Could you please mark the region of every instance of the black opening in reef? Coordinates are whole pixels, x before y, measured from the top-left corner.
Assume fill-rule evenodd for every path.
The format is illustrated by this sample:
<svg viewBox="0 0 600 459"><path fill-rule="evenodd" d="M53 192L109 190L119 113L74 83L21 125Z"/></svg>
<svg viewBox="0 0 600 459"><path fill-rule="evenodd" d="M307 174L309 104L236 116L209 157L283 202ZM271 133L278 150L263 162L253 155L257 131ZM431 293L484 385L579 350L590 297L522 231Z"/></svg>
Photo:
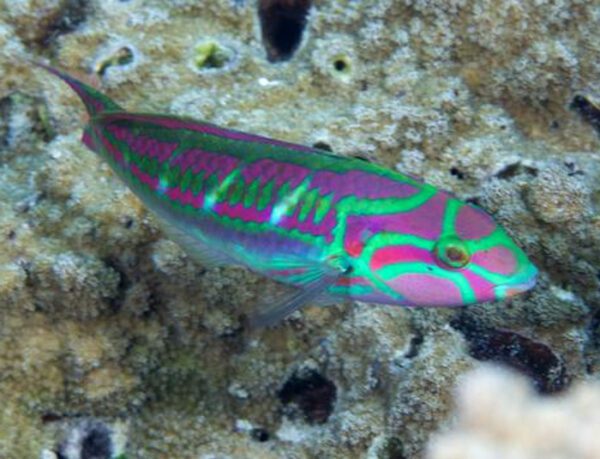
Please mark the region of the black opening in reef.
<svg viewBox="0 0 600 459"><path fill-rule="evenodd" d="M312 3L311 0L260 0L258 13L261 26L263 42L267 53L268 61L275 62L289 60L297 49L300 44L304 30L306 25L307 15Z"/></svg>

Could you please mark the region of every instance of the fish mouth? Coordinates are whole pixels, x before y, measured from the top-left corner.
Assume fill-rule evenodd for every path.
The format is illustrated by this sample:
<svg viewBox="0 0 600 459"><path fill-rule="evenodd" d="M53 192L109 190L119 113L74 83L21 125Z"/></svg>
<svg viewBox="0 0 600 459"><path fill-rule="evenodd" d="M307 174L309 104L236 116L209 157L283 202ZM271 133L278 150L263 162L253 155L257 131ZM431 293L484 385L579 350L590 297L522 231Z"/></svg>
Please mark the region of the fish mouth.
<svg viewBox="0 0 600 459"><path fill-rule="evenodd" d="M518 282L512 282L500 285L495 287L495 291L497 298L508 298L523 293L532 289L537 283L538 271L535 266L531 265L526 276L524 281Z"/></svg>

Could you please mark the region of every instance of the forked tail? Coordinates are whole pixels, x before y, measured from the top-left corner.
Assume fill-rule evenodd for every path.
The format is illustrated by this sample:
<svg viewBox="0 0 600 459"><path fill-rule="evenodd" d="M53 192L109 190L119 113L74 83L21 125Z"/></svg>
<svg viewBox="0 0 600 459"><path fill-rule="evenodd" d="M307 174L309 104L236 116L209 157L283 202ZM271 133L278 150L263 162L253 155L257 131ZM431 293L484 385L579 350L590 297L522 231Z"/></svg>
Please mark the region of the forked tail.
<svg viewBox="0 0 600 459"><path fill-rule="evenodd" d="M67 74L45 64L34 62L33 64L44 69L50 73L60 78L74 90L80 98L84 104L90 117L91 118L102 112L109 111L122 111L122 108L108 97L95 89L74 78Z"/></svg>

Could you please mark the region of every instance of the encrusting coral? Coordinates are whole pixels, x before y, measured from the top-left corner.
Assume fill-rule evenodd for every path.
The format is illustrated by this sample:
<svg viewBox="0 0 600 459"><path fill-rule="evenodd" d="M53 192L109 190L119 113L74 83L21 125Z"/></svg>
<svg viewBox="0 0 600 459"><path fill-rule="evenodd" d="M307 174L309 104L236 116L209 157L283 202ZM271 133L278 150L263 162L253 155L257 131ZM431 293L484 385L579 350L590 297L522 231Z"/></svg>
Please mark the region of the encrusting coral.
<svg viewBox="0 0 600 459"><path fill-rule="evenodd" d="M558 393L600 373L600 137L593 119L574 109L600 95L599 6L587 1L502 1L372 0L360 2L312 0L122 1L23 1L6 2L0 10L0 395L0 458L54 457L88 425L101 434L103 446L118 432L128 458L194 457L421 458L429 436L452 417L452 389L479 360L501 361L531 376L540 392ZM511 233L541 270L538 287L530 294L503 303L483 304L460 310L409 310L364 304L305 309L274 329L246 336L241 318L259 300L278 291L276 286L239 268L204 269L164 235L154 218L97 157L79 143L85 111L70 89L28 64L32 60L47 60L92 84L132 111L165 112L194 117L229 127L364 158L415 175L484 207ZM554 408L561 417L591 389L580 386L570 398L528 402L536 416ZM493 396L528 394L522 383L510 383ZM493 377L489 385L465 383L465 390L497 390ZM278 35L287 23L294 27L294 36ZM436 445L431 457L444 457Z"/></svg>

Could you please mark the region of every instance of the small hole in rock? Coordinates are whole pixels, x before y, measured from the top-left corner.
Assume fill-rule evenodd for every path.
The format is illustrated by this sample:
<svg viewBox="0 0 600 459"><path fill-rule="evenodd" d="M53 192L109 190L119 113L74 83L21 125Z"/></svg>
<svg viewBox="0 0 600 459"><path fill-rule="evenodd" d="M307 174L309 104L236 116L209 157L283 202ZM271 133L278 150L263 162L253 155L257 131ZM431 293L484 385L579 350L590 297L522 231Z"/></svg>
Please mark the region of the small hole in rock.
<svg viewBox="0 0 600 459"><path fill-rule="evenodd" d="M41 418L42 423L50 423L60 421L62 418L62 416L56 413L50 412L46 413L42 413Z"/></svg>
<svg viewBox="0 0 600 459"><path fill-rule="evenodd" d="M506 180L512 178L516 176L520 173L521 169L521 163L517 162L507 165L496 173L496 177L500 179L504 179Z"/></svg>
<svg viewBox="0 0 600 459"><path fill-rule="evenodd" d="M385 456L382 456L386 459L406 459L404 452L404 448L402 442L397 438L393 437L388 440L385 449Z"/></svg>
<svg viewBox="0 0 600 459"><path fill-rule="evenodd" d="M61 35L69 33L77 29L80 24L85 21L87 14L90 9L89 0L65 0L61 2L59 13L46 20L46 23L39 24L39 30L35 33L39 34L38 39L36 44L43 48L47 48Z"/></svg>
<svg viewBox="0 0 600 459"><path fill-rule="evenodd" d="M312 0L260 0L258 11L262 33L263 42L267 53L267 57L270 62L275 62L289 60L297 49L300 44L303 32L306 26L306 21L308 13L312 3Z"/></svg>
<svg viewBox="0 0 600 459"><path fill-rule="evenodd" d="M123 224L126 229L128 229L132 228L134 223L134 219L130 217L126 217L123 223Z"/></svg>
<svg viewBox="0 0 600 459"><path fill-rule="evenodd" d="M112 455L112 444L109 431L105 428L95 428L88 433L83 440L81 450L81 458L87 458L110 459Z"/></svg>
<svg viewBox="0 0 600 459"><path fill-rule="evenodd" d="M132 63L134 59L134 55L132 49L128 47L123 47L115 51L112 55L101 61L96 65L96 73L102 77L110 67L117 66L124 66Z"/></svg>
<svg viewBox="0 0 600 459"><path fill-rule="evenodd" d="M284 384L278 395L282 403L286 405L292 403L299 407L307 422L314 424L322 424L326 422L333 411L337 393L337 389L334 383L323 376L315 370L309 370L300 374L296 373Z"/></svg>
<svg viewBox="0 0 600 459"><path fill-rule="evenodd" d="M462 333L468 344L468 353L477 360L503 363L531 377L537 390L542 393L553 393L561 391L569 385L570 379L561 357L554 352L547 344L514 331L489 327L479 323L467 315L463 314L451 320L451 326Z"/></svg>
<svg viewBox="0 0 600 459"><path fill-rule="evenodd" d="M79 446L77 458L108 459L113 457L113 447L110 429L101 422L93 420L87 420L74 427L68 435L68 437L59 447L57 453L57 457L72 457L72 452L74 444Z"/></svg>
<svg viewBox="0 0 600 459"><path fill-rule="evenodd" d="M348 56L344 55L335 55L332 62L333 71L333 75L344 80L348 80L352 72L352 61Z"/></svg>
<svg viewBox="0 0 600 459"><path fill-rule="evenodd" d="M578 94L571 100L570 108L576 112L586 121L590 124L600 133L600 98L587 94Z"/></svg>
<svg viewBox="0 0 600 459"><path fill-rule="evenodd" d="M335 70L339 72L344 71L347 67L347 65L345 61L341 59L336 59L334 62L334 66Z"/></svg>
<svg viewBox="0 0 600 459"><path fill-rule="evenodd" d="M423 336L421 334L417 334L412 337L410 342L409 349L406 354L405 357L408 359L412 359L416 357L419 353L422 344L423 344L424 340Z"/></svg>
<svg viewBox="0 0 600 459"><path fill-rule="evenodd" d="M331 146L325 142L320 141L313 144L313 146L314 148L330 152L334 151L333 150Z"/></svg>
<svg viewBox="0 0 600 459"><path fill-rule="evenodd" d="M270 435L269 434L265 429L260 428L256 428L251 431L251 437L255 440L259 442L266 442L270 439Z"/></svg>
<svg viewBox="0 0 600 459"><path fill-rule="evenodd" d="M455 176L456 178L460 180L464 179L464 173L457 168L456 167L452 167L450 170L451 175Z"/></svg>

